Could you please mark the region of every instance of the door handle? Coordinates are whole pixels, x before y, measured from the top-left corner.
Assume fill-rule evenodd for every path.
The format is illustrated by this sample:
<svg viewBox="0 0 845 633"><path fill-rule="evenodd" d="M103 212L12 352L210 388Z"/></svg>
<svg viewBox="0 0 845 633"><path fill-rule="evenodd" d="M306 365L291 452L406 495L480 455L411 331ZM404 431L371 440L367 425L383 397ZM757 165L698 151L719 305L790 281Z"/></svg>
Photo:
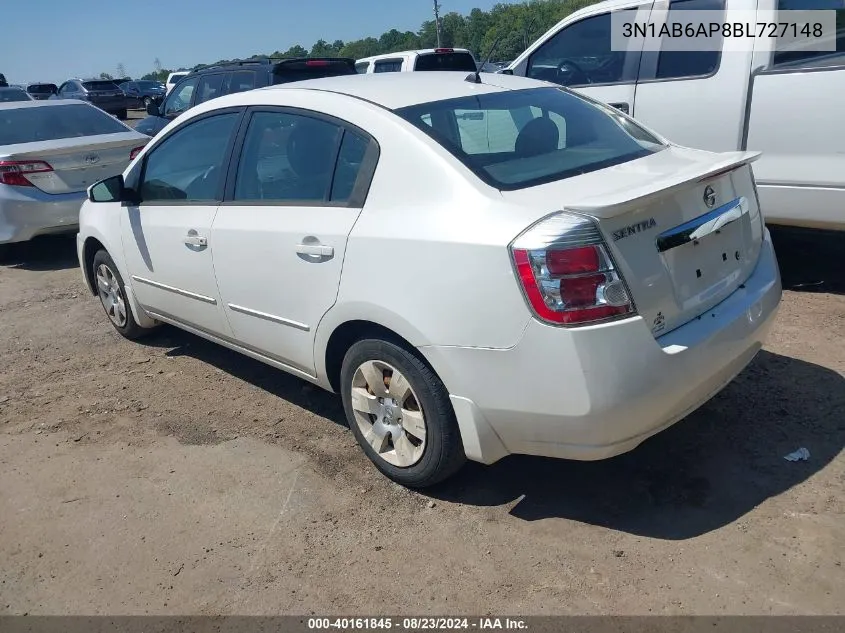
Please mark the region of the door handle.
<svg viewBox="0 0 845 633"><path fill-rule="evenodd" d="M609 103L610 106L617 109L626 114L630 114L629 104L625 102L618 103Z"/></svg>
<svg viewBox="0 0 845 633"><path fill-rule="evenodd" d="M334 250L332 246L328 246L317 244L298 244L296 248L297 253L302 255L322 257L332 257L334 253Z"/></svg>
<svg viewBox="0 0 845 633"><path fill-rule="evenodd" d="M207 238L202 236L188 234L184 239L184 243L189 246L203 247L207 245Z"/></svg>

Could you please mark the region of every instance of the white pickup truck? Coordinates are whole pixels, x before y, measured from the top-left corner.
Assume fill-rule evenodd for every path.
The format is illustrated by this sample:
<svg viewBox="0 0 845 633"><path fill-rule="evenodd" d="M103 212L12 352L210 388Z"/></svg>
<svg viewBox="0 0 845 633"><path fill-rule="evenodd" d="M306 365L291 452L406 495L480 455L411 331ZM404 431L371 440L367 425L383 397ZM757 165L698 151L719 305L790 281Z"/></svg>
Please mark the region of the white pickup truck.
<svg viewBox="0 0 845 633"><path fill-rule="evenodd" d="M527 49L503 72L559 83L621 109L676 144L715 151L746 150L763 152L753 166L762 207L768 224L845 231L845 0L610 0L581 9L561 21ZM778 50L774 40L756 39L751 50L746 41L724 38L721 50L699 51L642 50L652 48L631 43L627 50L611 50L611 12L628 11L640 21L665 19L679 10L723 11L725 21L756 11L757 22L777 22L779 10L837 9L836 52Z"/></svg>

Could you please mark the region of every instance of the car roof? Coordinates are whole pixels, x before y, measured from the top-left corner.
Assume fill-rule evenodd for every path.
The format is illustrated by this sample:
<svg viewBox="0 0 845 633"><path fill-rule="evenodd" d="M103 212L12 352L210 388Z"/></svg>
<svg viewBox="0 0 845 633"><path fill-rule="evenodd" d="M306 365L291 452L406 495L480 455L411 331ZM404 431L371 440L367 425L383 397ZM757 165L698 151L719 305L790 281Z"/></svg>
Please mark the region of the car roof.
<svg viewBox="0 0 845 633"><path fill-rule="evenodd" d="M429 102L503 91L555 86L546 82L501 74L485 74L479 84L464 80L471 73L462 71L428 71L430 72L360 74L305 80L263 88L238 94L246 99L258 93L256 100L266 99L265 92L284 90L318 90L338 93L365 100L389 109L394 109Z"/></svg>

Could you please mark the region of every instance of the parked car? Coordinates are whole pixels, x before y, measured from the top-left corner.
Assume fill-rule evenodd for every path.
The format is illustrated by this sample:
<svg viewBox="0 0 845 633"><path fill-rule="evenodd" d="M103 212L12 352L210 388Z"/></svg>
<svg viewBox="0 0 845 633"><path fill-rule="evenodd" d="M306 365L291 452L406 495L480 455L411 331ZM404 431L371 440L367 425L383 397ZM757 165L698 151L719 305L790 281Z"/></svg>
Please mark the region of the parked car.
<svg viewBox="0 0 845 633"><path fill-rule="evenodd" d="M88 103L50 100L41 101L30 100L0 104L0 245L28 240L42 234L75 231L78 225L79 209L86 196L86 189L95 181L121 173L133 157L149 139Z"/></svg>
<svg viewBox="0 0 845 633"><path fill-rule="evenodd" d="M354 60L346 58L299 58L279 60L263 59L230 63L201 69L182 79L167 96L161 105L154 103L147 107L148 116L136 125L136 130L154 137L171 121L190 108L223 95L300 80L351 74L355 74Z"/></svg>
<svg viewBox="0 0 845 633"><path fill-rule="evenodd" d="M166 94L168 94L177 83L191 72L189 71L181 71L177 72L173 72L169 74L165 84Z"/></svg>
<svg viewBox="0 0 845 633"><path fill-rule="evenodd" d="M559 83L619 108L679 144L715 151L754 150L763 152L754 166L762 206L768 224L845 231L845 132L837 106L845 97L845 31L836 33L835 51L800 50L777 38L755 38L751 51L743 38L723 38L722 49L690 51L664 50L659 51L640 50L634 40L627 50L611 50L611 13L623 10L642 19L659 6L647 0L633 0L622 5L615 1L598 3L575 12L558 23L514 61L506 72ZM676 20L681 10L725 11L725 22L747 22L749 13L757 11L758 23L776 22L777 10L808 8L805 1L776 0L670 0L668 18ZM845 10L838 11L840 21Z"/></svg>
<svg viewBox="0 0 845 633"><path fill-rule="evenodd" d="M127 107L135 109L146 109L151 103L160 103L166 95L166 90L164 85L155 81L142 80L134 81L131 80L120 83L119 86L123 92L127 100Z"/></svg>
<svg viewBox="0 0 845 633"><path fill-rule="evenodd" d="M367 455L385 475L407 486L427 486L453 474L467 458L489 464L510 453L596 460L627 451L705 403L749 363L760 349L780 303L781 287L775 254L760 213L750 164L758 155L747 152L715 153L676 146L612 108L542 82L496 74L476 84L460 73L446 72L321 79L225 96L193 108L149 144L124 173L93 186L81 212L77 254L91 293L98 296L115 329L128 339L138 337L160 322L170 323L340 394L351 430Z"/></svg>
<svg viewBox="0 0 845 633"><path fill-rule="evenodd" d="M26 91L34 100L46 100L50 98L50 96L57 94L59 87L52 83L31 83L26 85Z"/></svg>
<svg viewBox="0 0 845 633"><path fill-rule="evenodd" d="M77 79L72 79L63 83L59 88L57 93L49 98L55 100L73 99L86 101L113 115L122 120L127 119L127 103L126 98L120 88L111 80L91 79L87 80Z"/></svg>
<svg viewBox="0 0 845 633"><path fill-rule="evenodd" d="M366 74L371 73L420 71L453 71L476 72L477 68L477 63L471 52L465 49L455 48L437 48L433 49L415 50L373 56L357 60L355 65L358 73Z"/></svg>
<svg viewBox="0 0 845 633"><path fill-rule="evenodd" d="M22 101L32 101L33 99L23 88L15 86L8 87L0 87L0 103Z"/></svg>

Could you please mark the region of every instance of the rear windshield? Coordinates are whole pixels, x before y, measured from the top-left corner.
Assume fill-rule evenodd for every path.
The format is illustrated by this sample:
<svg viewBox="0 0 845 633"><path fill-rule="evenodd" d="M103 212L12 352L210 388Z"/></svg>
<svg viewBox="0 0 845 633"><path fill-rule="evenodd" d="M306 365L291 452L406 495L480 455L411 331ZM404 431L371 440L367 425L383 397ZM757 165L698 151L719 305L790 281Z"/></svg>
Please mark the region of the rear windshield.
<svg viewBox="0 0 845 633"><path fill-rule="evenodd" d="M86 90L99 91L114 91L119 87L112 81L87 81L82 84Z"/></svg>
<svg viewBox="0 0 845 633"><path fill-rule="evenodd" d="M152 81L138 81L137 84L142 89L150 89L161 88L162 86L160 83Z"/></svg>
<svg viewBox="0 0 845 633"><path fill-rule="evenodd" d="M476 63L472 55L467 52L459 52L439 53L433 52L419 55L416 61L414 71L460 71L477 72Z"/></svg>
<svg viewBox="0 0 845 633"><path fill-rule="evenodd" d="M2 87L0 90L0 102L30 101L32 100L24 90L18 88Z"/></svg>
<svg viewBox="0 0 845 633"><path fill-rule="evenodd" d="M54 84L33 84L28 86L27 90L31 93L44 94L49 94L58 89Z"/></svg>
<svg viewBox="0 0 845 633"><path fill-rule="evenodd" d="M69 104L56 106L28 107L0 110L0 146L5 145L62 139L104 134L122 133L129 131L123 124L104 112L92 106L81 104Z"/></svg>
<svg viewBox="0 0 845 633"><path fill-rule="evenodd" d="M640 158L663 148L659 140L608 106L596 105L562 89L550 87L492 93L416 105L396 110L397 114L422 130L449 151L488 184L502 190L520 189L601 169Z"/></svg>
<svg viewBox="0 0 845 633"><path fill-rule="evenodd" d="M353 60L333 60L309 59L289 62L282 62L276 65L273 75L273 83L277 84L303 80L357 74Z"/></svg>

